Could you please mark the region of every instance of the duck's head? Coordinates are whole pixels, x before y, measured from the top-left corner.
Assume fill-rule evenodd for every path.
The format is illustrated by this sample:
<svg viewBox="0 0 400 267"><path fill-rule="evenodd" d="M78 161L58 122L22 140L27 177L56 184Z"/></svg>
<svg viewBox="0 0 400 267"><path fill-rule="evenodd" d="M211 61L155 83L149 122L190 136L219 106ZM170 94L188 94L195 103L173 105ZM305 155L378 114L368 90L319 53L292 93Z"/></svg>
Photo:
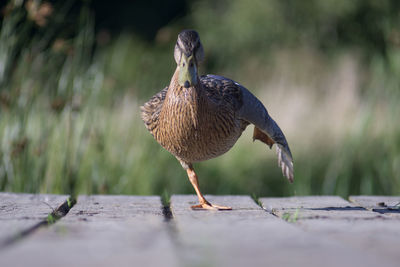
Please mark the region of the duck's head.
<svg viewBox="0 0 400 267"><path fill-rule="evenodd" d="M198 76L197 72L198 68L198 64L202 61L204 57L204 53L202 45L200 41L199 35L196 31L192 30L184 30L180 33L179 33L174 52L174 57L177 64L179 73L178 80L179 85L188 88L197 85L198 81Z"/></svg>

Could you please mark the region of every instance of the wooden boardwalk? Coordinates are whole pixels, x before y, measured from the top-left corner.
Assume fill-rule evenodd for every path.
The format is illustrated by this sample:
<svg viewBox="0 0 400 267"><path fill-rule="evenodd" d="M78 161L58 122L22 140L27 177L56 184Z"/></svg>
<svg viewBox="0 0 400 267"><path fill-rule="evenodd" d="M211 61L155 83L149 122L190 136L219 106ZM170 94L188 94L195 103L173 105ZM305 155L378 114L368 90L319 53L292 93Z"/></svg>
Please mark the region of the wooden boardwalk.
<svg viewBox="0 0 400 267"><path fill-rule="evenodd" d="M277 198L259 198L258 203L248 196L207 196L211 202L232 206L233 211L195 211L188 208L197 201L194 195L173 195L169 207L163 207L159 196L79 196L76 204L70 203L67 196L0 193L0 266L179 266L338 266L400 266L400 197L372 196L352 196L347 200L333 196Z"/></svg>

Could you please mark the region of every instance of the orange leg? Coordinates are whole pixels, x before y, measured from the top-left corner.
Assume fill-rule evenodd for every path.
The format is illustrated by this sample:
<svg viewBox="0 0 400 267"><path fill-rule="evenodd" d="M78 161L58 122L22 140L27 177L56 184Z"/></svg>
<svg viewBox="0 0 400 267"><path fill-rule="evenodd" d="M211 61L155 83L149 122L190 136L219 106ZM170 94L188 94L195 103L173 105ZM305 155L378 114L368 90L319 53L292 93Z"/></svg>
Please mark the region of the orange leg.
<svg viewBox="0 0 400 267"><path fill-rule="evenodd" d="M188 177L194 188L198 197L199 201L200 204L192 206L191 208L194 209L199 209L218 210L230 210L233 208L224 206L214 205L207 201L201 193L199 187L198 178L194 170L192 165L191 164L187 170Z"/></svg>

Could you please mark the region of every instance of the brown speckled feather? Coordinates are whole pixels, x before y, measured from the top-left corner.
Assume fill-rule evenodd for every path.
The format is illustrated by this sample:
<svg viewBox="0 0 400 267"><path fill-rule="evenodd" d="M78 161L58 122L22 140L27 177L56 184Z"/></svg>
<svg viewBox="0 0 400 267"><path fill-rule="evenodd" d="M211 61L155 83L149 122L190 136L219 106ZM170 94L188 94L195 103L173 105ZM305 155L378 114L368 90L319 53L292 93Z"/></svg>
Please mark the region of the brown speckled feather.
<svg viewBox="0 0 400 267"><path fill-rule="evenodd" d="M165 87L165 88L155 95L147 102L142 106L141 107L141 115L142 119L144 122L146 127L153 136L154 136L153 132L154 130L158 125L158 118L169 87Z"/></svg>
<svg viewBox="0 0 400 267"><path fill-rule="evenodd" d="M211 76L202 76L200 79L200 86L197 88L185 88L178 86L174 77L168 89L166 88L154 96L146 103L142 107L142 118L147 128L161 145L174 155L183 163L188 163L206 160L220 155L228 151L235 143L248 123L235 115L242 105L241 94L240 88L232 81L228 79L223 80L214 78Z"/></svg>

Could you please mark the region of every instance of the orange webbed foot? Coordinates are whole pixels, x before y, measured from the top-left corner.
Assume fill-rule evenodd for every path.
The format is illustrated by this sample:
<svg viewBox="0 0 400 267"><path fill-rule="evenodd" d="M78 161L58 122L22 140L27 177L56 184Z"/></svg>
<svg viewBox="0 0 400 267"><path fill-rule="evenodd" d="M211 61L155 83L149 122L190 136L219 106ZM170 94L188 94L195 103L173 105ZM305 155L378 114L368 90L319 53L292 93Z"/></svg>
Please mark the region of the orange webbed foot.
<svg viewBox="0 0 400 267"><path fill-rule="evenodd" d="M192 209L197 210L232 210L232 208L227 206L213 205L215 204L207 203L202 203L204 204L200 204L191 206Z"/></svg>

